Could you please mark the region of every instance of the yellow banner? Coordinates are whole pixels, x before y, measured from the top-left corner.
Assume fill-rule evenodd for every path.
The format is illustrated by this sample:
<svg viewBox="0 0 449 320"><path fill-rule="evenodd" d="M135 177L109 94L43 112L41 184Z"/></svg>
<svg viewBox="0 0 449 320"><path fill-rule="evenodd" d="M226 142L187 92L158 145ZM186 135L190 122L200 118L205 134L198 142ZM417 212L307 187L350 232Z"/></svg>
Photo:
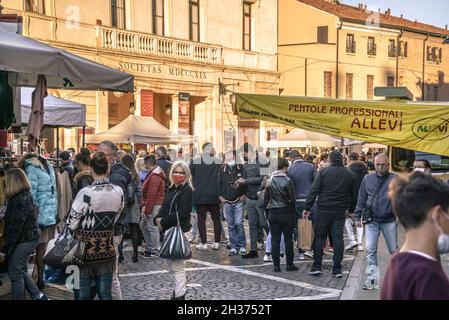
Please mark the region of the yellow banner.
<svg viewBox="0 0 449 320"><path fill-rule="evenodd" d="M255 118L260 120L269 121L335 136L377 143L425 152L449 156L449 104L400 101L362 101L340 100L300 97L245 94L236 94L236 111L239 116Z"/></svg>

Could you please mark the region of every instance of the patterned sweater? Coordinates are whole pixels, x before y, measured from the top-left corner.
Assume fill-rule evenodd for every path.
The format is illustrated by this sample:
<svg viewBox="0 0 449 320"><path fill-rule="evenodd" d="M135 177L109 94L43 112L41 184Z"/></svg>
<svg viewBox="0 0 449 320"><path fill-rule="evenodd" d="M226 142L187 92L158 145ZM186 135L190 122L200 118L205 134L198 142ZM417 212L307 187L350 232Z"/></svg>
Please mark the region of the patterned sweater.
<svg viewBox="0 0 449 320"><path fill-rule="evenodd" d="M124 205L124 200L122 188L112 184L106 179L104 180L96 180L91 186L87 186L79 191L74 201L69 215L66 222L70 231L74 232L76 238L86 243L84 258L84 265L95 264L104 262L113 263L116 255L113 243L113 237L114 225L120 215Z"/></svg>

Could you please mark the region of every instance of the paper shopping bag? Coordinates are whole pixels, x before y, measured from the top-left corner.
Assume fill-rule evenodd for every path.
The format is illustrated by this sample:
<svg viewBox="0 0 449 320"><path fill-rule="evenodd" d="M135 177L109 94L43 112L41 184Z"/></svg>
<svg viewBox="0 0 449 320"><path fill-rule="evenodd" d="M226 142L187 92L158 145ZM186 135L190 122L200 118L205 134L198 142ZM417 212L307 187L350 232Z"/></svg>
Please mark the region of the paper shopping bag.
<svg viewBox="0 0 449 320"><path fill-rule="evenodd" d="M298 221L299 227L298 225L299 235L299 247L304 250L311 250L312 248L313 234L312 222L307 218L303 218Z"/></svg>

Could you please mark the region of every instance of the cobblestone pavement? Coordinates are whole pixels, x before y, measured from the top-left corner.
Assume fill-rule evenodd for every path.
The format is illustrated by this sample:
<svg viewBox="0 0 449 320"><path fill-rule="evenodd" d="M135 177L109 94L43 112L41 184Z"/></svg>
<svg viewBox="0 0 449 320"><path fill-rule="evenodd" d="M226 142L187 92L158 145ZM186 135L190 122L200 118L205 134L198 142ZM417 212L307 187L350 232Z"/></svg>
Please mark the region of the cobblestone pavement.
<svg viewBox="0 0 449 320"><path fill-rule="evenodd" d="M312 264L312 260L299 261L295 251L295 265L299 267L299 272L285 272L285 264L281 264L282 273L274 273L272 263L263 262L264 251L259 251L259 258L245 260L238 256L229 256L224 244L222 244L219 250L212 250L209 245L208 251L198 251L194 246L198 243L192 242L193 258L186 263L187 273L187 289L186 299L203 300L210 300L233 299L239 300L278 299L301 300L308 299L339 299L346 282L348 274L352 266L354 258L354 254L346 252L343 261L343 278L339 279L331 277L332 265L332 255L328 254L323 257L323 275L316 277L308 274ZM120 267L120 280L124 299L130 300L169 299L172 292L171 279L164 260L159 258L139 258L138 263L131 263L131 253L129 246L124 248L125 262ZM45 290L51 299L60 300L73 300L73 294L63 286L49 284ZM208 237L213 238L212 230L208 230ZM1 299L9 299L8 295L0 298Z"/></svg>

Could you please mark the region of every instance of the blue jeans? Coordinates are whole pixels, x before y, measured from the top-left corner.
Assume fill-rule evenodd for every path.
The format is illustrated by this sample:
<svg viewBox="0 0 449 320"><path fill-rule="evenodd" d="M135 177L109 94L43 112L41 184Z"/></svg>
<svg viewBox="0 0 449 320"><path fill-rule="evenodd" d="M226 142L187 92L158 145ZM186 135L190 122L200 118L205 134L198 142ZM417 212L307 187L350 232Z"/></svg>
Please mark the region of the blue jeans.
<svg viewBox="0 0 449 320"><path fill-rule="evenodd" d="M365 225L366 249L366 255L368 266L377 266L377 255L378 241L381 230L384 236L390 255L398 249L397 230L397 225L396 221L384 223L380 223L373 221Z"/></svg>
<svg viewBox="0 0 449 320"><path fill-rule="evenodd" d="M41 293L35 283L28 274L27 269L27 264L30 256L34 251L38 244L38 239L31 241L17 244L12 253L9 257L8 268L8 272L12 287L12 300L24 300L25 287L33 300L38 299Z"/></svg>
<svg viewBox="0 0 449 320"><path fill-rule="evenodd" d="M243 221L244 217L243 216L243 210L244 206L243 202L240 201L236 203L224 203L224 211L228 227L229 236L232 249L246 248L246 238L244 230Z"/></svg>
<svg viewBox="0 0 449 320"><path fill-rule="evenodd" d="M113 273L105 273L100 276L88 277L81 277L79 282L80 288L75 291L75 300L91 300L92 298L91 292L92 286L92 280L95 280L96 291L100 300L112 300L112 279Z"/></svg>

